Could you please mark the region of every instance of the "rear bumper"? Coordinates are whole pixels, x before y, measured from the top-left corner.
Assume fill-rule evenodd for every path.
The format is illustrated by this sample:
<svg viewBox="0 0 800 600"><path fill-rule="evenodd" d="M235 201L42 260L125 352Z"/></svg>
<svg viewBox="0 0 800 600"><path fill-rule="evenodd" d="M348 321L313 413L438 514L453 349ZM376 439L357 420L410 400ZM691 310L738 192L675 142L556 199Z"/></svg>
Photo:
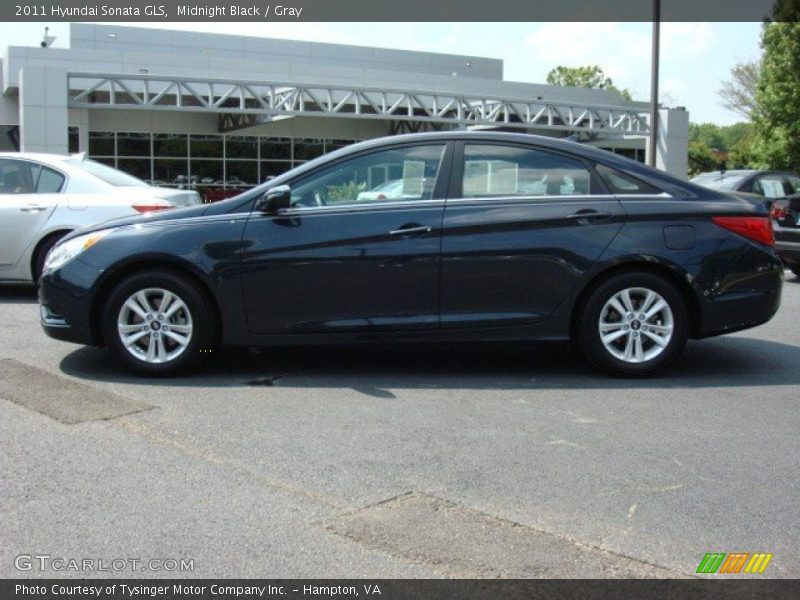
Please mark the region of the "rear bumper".
<svg viewBox="0 0 800 600"><path fill-rule="evenodd" d="M40 321L44 332L50 337L58 340L87 345L96 345L99 341L99 337L92 329L91 314L94 285L101 272L75 259L57 271L43 275L39 287Z"/></svg>
<svg viewBox="0 0 800 600"><path fill-rule="evenodd" d="M777 255L771 252L767 253L762 250L751 249L738 259L737 264L745 268L733 269L722 278L707 282L705 289L698 290L701 299L702 321L694 336L700 338L729 333L757 326L769 321L780 307L784 275L783 265Z"/></svg>

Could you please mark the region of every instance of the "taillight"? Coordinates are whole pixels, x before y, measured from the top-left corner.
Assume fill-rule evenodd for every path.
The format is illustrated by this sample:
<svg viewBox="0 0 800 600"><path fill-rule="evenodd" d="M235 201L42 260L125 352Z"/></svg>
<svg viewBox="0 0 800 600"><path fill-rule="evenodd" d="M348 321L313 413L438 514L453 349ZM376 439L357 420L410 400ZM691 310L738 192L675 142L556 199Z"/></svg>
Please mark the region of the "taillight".
<svg viewBox="0 0 800 600"><path fill-rule="evenodd" d="M145 213L163 210L167 209L172 208L170 204L154 204L133 204L131 207L140 213Z"/></svg>
<svg viewBox="0 0 800 600"><path fill-rule="evenodd" d="M772 246L774 245L774 235L771 220L767 217L725 216L714 216L711 221L717 225L740 235L753 241Z"/></svg>
<svg viewBox="0 0 800 600"><path fill-rule="evenodd" d="M772 219L776 220L780 220L786 218L787 214L786 205L782 203L774 202L771 208L770 214Z"/></svg>

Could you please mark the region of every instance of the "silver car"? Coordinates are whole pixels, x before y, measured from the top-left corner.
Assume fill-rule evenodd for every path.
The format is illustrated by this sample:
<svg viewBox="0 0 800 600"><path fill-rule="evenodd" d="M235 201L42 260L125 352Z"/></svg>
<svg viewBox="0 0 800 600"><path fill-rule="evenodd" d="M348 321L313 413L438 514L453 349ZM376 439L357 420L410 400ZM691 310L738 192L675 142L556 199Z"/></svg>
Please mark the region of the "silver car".
<svg viewBox="0 0 800 600"><path fill-rule="evenodd" d="M86 158L83 154L69 156L28 153L0 153L0 281L38 281L46 255L59 239L73 230L110 219L163 209L198 204L201 199L196 191L154 187L126 173Z"/></svg>

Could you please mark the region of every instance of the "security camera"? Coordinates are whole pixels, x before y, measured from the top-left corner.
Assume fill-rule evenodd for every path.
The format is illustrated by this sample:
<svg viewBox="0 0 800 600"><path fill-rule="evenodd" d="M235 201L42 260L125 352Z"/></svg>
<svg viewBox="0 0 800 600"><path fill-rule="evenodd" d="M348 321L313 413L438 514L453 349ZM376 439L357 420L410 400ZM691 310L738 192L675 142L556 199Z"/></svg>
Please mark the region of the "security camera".
<svg viewBox="0 0 800 600"><path fill-rule="evenodd" d="M48 35L49 31L49 27L45 27L44 31L44 35L42 40L39 45L43 48L48 48L55 41L56 37Z"/></svg>

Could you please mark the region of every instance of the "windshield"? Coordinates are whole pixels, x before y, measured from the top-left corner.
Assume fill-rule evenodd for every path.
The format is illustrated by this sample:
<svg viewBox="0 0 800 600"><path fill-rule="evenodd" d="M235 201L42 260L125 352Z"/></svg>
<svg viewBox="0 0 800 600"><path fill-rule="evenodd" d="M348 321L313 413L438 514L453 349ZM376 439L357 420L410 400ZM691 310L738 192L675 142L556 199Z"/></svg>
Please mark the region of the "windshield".
<svg viewBox="0 0 800 600"><path fill-rule="evenodd" d="M75 166L116 187L148 187L147 183L133 176L114 168L92 160L69 159L64 162Z"/></svg>

